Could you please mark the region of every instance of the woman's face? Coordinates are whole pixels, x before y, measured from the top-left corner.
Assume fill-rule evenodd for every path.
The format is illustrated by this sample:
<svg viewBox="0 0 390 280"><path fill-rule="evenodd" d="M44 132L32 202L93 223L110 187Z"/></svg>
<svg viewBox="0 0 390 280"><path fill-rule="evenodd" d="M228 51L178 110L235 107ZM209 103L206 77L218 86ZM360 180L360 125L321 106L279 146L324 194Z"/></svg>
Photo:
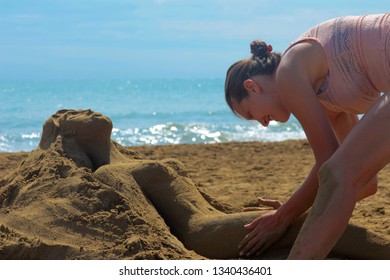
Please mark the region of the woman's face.
<svg viewBox="0 0 390 280"><path fill-rule="evenodd" d="M290 114L272 93L268 92L260 91L253 92L249 91L247 97L243 99L240 103L233 101L232 104L234 111L244 118L248 120L255 120L259 122L264 126L267 127L272 120L280 122L286 122L289 118Z"/></svg>
<svg viewBox="0 0 390 280"><path fill-rule="evenodd" d="M233 101L233 107L234 111L238 113L242 117L245 119L258 121L260 123L264 126L268 126L271 120L275 120L275 118L271 111L271 106L269 98L267 98L266 93L262 92L249 92L248 96L243 99L240 103Z"/></svg>

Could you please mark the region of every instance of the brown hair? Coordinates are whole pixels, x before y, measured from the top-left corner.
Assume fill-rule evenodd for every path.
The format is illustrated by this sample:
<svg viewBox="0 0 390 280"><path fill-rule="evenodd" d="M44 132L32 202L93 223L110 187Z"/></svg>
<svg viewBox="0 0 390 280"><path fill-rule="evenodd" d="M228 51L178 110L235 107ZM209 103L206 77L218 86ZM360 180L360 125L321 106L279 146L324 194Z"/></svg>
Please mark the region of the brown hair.
<svg viewBox="0 0 390 280"><path fill-rule="evenodd" d="M252 56L248 59L241 60L233 64L227 71L225 83L225 97L227 103L233 112L232 101L233 100L239 103L248 95L248 93L243 84L245 80L257 75L273 75L281 60L281 53L272 53L272 46L262 41L256 40L251 43L250 45Z"/></svg>

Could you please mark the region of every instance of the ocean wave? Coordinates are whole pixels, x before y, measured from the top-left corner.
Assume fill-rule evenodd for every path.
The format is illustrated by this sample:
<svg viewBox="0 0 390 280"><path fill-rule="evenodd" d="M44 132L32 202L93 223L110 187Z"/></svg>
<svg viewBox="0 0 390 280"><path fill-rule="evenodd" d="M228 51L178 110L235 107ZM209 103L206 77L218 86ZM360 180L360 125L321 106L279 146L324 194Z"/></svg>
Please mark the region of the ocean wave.
<svg viewBox="0 0 390 280"><path fill-rule="evenodd" d="M303 132L295 123L283 124L272 122L270 126L266 128L258 124L213 124L199 123L187 124L173 123L159 124L146 128L134 128L123 130L116 128L113 129L112 138L121 144L126 146L139 145L183 144L216 143L238 141L282 141L288 139L302 139L306 137Z"/></svg>
<svg viewBox="0 0 390 280"><path fill-rule="evenodd" d="M112 139L125 146L144 145L182 144L212 143L238 141L279 141L289 139L299 139L305 137L302 129L294 118L283 124L272 122L266 129L257 123L242 120L236 117L229 109L224 99L222 79L176 80L151 80L131 80L51 81L0 81L0 151L31 151L37 147L43 124L47 118L60 109L90 109L101 113L107 116L112 120L114 127L112 135Z"/></svg>
<svg viewBox="0 0 390 280"><path fill-rule="evenodd" d="M155 145L174 144L189 144L212 143L231 142L260 141L264 142L271 141L282 141L288 139L303 139L305 136L300 126L293 121L284 124L273 122L266 128L258 124L244 121L238 124L224 123L215 124L205 123L193 123L187 124L174 122L162 123L153 125L146 127L135 127L119 128L114 126L111 137L115 141L124 146ZM11 134L0 133L0 152L30 151L36 148L39 142L41 133L37 131L35 132Z"/></svg>
<svg viewBox="0 0 390 280"><path fill-rule="evenodd" d="M12 152L27 151L31 151L37 148L38 145L40 140L40 132L34 132L30 133L0 134L0 152Z"/></svg>

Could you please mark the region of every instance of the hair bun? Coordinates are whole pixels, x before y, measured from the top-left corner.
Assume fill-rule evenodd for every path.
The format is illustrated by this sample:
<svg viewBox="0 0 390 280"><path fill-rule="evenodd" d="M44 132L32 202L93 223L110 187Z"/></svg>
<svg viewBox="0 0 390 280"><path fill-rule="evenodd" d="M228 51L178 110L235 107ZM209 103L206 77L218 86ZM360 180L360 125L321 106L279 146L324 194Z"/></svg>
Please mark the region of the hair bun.
<svg viewBox="0 0 390 280"><path fill-rule="evenodd" d="M250 50L253 56L261 59L269 56L269 55L272 51L272 47L271 45L267 45L265 42L257 40L254 40L250 45Z"/></svg>

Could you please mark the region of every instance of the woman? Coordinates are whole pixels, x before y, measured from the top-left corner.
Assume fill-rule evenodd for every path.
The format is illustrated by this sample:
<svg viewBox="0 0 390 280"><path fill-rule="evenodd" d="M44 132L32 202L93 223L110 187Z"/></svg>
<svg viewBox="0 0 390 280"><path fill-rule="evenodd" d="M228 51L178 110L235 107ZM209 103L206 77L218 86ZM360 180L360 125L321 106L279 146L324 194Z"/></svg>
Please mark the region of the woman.
<svg viewBox="0 0 390 280"><path fill-rule="evenodd" d="M288 47L283 56L272 52L272 47L260 41L254 41L251 45L252 57L234 64L228 69L225 86L226 101L235 114L249 120L256 120L266 127L273 120L286 123L292 113L301 124L314 153L316 162L306 179L289 200L278 209L261 216L245 227L251 231L240 244L241 256L247 256L264 251L283 234L291 223L311 206L311 211L290 253L291 259L325 258L345 229L357 201L375 193L377 186L377 174L390 160L390 13L379 15L351 16L333 19L318 25L306 32ZM365 114L360 121L357 114Z"/></svg>

